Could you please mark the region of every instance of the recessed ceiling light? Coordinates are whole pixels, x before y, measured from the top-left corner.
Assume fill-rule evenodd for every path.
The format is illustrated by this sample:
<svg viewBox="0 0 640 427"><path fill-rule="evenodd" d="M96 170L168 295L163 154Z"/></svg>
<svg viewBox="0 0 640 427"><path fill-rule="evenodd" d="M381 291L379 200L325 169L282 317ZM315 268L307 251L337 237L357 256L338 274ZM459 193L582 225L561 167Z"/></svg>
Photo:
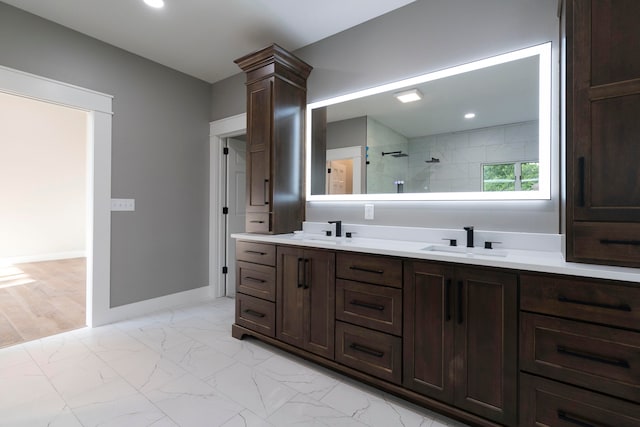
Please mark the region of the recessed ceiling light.
<svg viewBox="0 0 640 427"><path fill-rule="evenodd" d="M476 114L474 113L466 113L464 116L465 119L471 119L475 118Z"/></svg>
<svg viewBox="0 0 640 427"><path fill-rule="evenodd" d="M146 4L151 7L156 8L160 8L164 7L164 0L144 0L145 4Z"/></svg>
<svg viewBox="0 0 640 427"><path fill-rule="evenodd" d="M401 102L405 103L417 101L422 99L422 93L417 89L412 89L410 90L394 93L394 96Z"/></svg>

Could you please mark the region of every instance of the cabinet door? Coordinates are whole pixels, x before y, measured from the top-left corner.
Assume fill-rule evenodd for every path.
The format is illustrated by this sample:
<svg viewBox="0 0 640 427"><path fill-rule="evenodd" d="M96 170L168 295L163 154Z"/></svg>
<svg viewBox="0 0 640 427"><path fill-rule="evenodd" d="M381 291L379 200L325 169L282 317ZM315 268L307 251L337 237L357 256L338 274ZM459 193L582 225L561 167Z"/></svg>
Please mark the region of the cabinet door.
<svg viewBox="0 0 640 427"><path fill-rule="evenodd" d="M304 251L298 248L277 246L277 255L276 326L276 337L282 341L301 348L304 348L304 339L305 321L303 315L303 308L305 294L303 273Z"/></svg>
<svg viewBox="0 0 640 427"><path fill-rule="evenodd" d="M455 361L456 365L455 390L454 402L456 406L505 425L516 425L517 407L517 275L491 270L468 268L460 268L456 270L455 289Z"/></svg>
<svg viewBox="0 0 640 427"><path fill-rule="evenodd" d="M636 0L570 0L567 5L568 71L568 116L569 134L568 149L569 199L573 206L573 219L581 221L640 221L640 175L638 171L638 160L640 156L640 121L637 116L640 109L640 26L638 22L640 15L640 2Z"/></svg>
<svg viewBox="0 0 640 427"><path fill-rule="evenodd" d="M317 250L304 250L292 247L279 247L277 249L277 272L276 337L283 341L316 354L332 359L334 355L335 319L335 256L333 252Z"/></svg>
<svg viewBox="0 0 640 427"><path fill-rule="evenodd" d="M403 386L423 394L449 403L453 401L454 368L453 363L453 330L454 326L452 269L439 264L412 261L406 263L404 277L404 303L403 362Z"/></svg>
<svg viewBox="0 0 640 427"><path fill-rule="evenodd" d="M305 348L309 351L328 358L333 359L334 355L335 319L335 253L327 251L313 250L306 250L304 254L304 273L306 277L303 286L305 293L304 317L307 327L305 333Z"/></svg>
<svg viewBox="0 0 640 427"><path fill-rule="evenodd" d="M270 176L272 136L273 132L271 115L273 102L273 78L267 78L248 85L247 90L247 141L247 173L246 208L247 213L261 212L268 212L269 208L271 183ZM247 224L249 232L251 224Z"/></svg>

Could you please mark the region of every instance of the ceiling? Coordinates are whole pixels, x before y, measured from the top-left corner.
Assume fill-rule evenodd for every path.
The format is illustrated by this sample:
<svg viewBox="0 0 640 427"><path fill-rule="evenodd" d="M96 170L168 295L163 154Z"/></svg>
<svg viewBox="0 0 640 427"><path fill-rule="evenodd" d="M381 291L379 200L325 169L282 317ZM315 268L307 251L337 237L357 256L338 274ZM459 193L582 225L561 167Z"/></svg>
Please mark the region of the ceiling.
<svg viewBox="0 0 640 427"><path fill-rule="evenodd" d="M1 0L6 3L182 72L212 83L238 73L239 69L232 61L275 42L285 48L293 51L408 4L416 0L329 0L315 1L293 0L166 0L164 9L154 9L145 5L142 0Z"/></svg>

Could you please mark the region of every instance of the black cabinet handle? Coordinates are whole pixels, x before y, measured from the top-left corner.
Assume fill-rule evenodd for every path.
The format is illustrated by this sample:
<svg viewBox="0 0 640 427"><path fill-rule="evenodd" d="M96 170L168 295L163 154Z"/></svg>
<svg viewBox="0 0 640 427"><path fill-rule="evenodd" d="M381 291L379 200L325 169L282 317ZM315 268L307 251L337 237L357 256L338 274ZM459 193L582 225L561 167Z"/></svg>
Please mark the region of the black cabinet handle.
<svg viewBox="0 0 640 427"><path fill-rule="evenodd" d="M353 342L350 346L351 349L365 353L380 358L384 356L384 352L369 348L369 347L354 343Z"/></svg>
<svg viewBox="0 0 640 427"><path fill-rule="evenodd" d="M311 284L310 269L308 268L310 260L305 258L304 261L304 289L308 289L309 288Z"/></svg>
<svg viewBox="0 0 640 427"><path fill-rule="evenodd" d="M374 310L383 311L385 307L382 305L369 303L357 300L353 300L349 302L351 305L358 306Z"/></svg>
<svg viewBox="0 0 640 427"><path fill-rule="evenodd" d="M457 322L458 324L462 324L464 320L463 317L463 281L458 281L457 286L457 296L458 300L457 301L458 305L457 310Z"/></svg>
<svg viewBox="0 0 640 427"><path fill-rule="evenodd" d="M260 283L264 283L267 281L265 280L248 276L247 276L243 279L246 280Z"/></svg>
<svg viewBox="0 0 640 427"><path fill-rule="evenodd" d="M582 156L578 158L578 181L579 185L578 194L578 205L584 208L585 204L585 158Z"/></svg>
<svg viewBox="0 0 640 427"><path fill-rule="evenodd" d="M251 220L250 223L255 223L262 224L266 221L260 220Z"/></svg>
<svg viewBox="0 0 640 427"><path fill-rule="evenodd" d="M445 288L445 317L446 321L450 321L451 319L451 306L450 308L451 300L451 279L447 279L446 281Z"/></svg>
<svg viewBox="0 0 640 427"><path fill-rule="evenodd" d="M265 205L269 205L268 194L269 196L269 188L268 190L269 181L270 180L266 179L264 181L264 203Z"/></svg>
<svg viewBox="0 0 640 427"><path fill-rule="evenodd" d="M305 280L304 273L304 267L303 264L301 269L301 263L303 263L304 259L304 258L299 257L297 260L297 287L300 288L304 287L304 278Z"/></svg>
<svg viewBox="0 0 640 427"><path fill-rule="evenodd" d="M611 305L613 304L598 303L573 299L568 298L563 295L559 295L557 299L561 302L573 304L583 305L593 307L602 308L621 311L630 312L632 311L631 307L627 304Z"/></svg>
<svg viewBox="0 0 640 427"><path fill-rule="evenodd" d="M249 309L245 309L243 312L252 316L256 317L261 318L265 317L265 314Z"/></svg>
<svg viewBox="0 0 640 427"><path fill-rule="evenodd" d="M623 245L636 246L640 246L640 240L626 240L606 239L601 239L600 242L602 244L608 244Z"/></svg>
<svg viewBox="0 0 640 427"><path fill-rule="evenodd" d="M595 427L593 424L583 421L572 415L562 410L558 410L557 413L558 419L559 419L568 423L583 427Z"/></svg>
<svg viewBox="0 0 640 427"><path fill-rule="evenodd" d="M384 274L384 270L376 270L363 267L355 266L350 266L349 269L359 271L377 274Z"/></svg>
<svg viewBox="0 0 640 427"><path fill-rule="evenodd" d="M246 250L245 253L256 254L262 256L266 255L266 253L264 252L250 250Z"/></svg>
<svg viewBox="0 0 640 427"><path fill-rule="evenodd" d="M558 353L579 358L615 366L625 368L631 368L627 360L621 359L604 356L593 354L579 350L571 349L561 345L557 345L557 351Z"/></svg>

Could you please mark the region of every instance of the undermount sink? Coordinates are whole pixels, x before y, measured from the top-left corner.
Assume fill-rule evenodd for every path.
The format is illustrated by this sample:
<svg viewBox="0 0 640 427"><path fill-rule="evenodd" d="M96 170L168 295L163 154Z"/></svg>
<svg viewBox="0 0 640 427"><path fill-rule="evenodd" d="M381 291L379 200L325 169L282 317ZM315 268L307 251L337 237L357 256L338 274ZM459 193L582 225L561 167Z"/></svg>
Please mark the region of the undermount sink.
<svg viewBox="0 0 640 427"><path fill-rule="evenodd" d="M336 238L331 236L323 236L317 235L319 236L314 236L306 235L308 236L303 236L302 240L311 241L321 241L327 243L331 243L336 244L337 242Z"/></svg>
<svg viewBox="0 0 640 427"><path fill-rule="evenodd" d="M459 246L433 245L430 245L420 249L422 250L432 252L437 252L454 253L472 255L492 256L499 257L507 257L507 250L487 249L478 247L470 248Z"/></svg>

